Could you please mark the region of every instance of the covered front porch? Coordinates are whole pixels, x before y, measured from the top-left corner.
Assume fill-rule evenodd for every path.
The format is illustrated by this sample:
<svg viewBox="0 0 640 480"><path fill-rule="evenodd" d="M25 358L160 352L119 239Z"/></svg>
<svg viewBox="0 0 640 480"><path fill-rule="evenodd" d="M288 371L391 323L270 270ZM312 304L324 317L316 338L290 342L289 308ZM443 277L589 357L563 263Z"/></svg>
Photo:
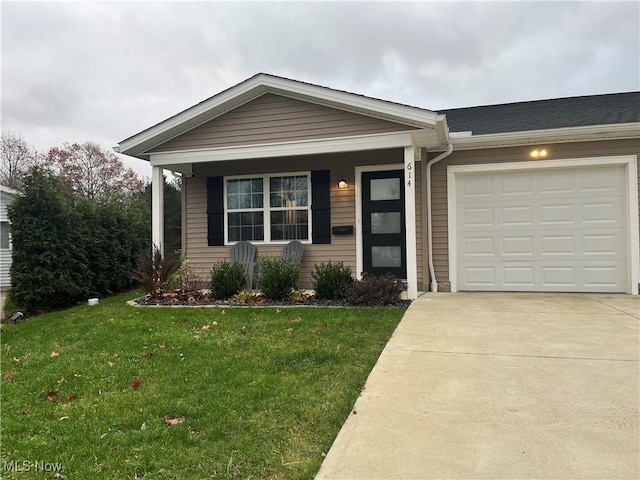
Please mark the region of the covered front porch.
<svg viewBox="0 0 640 480"><path fill-rule="evenodd" d="M260 74L121 143L118 151L149 160L152 167L153 242L162 249L164 204L162 182L163 170L177 172L183 176L183 252L204 278L213 264L229 258L230 246L241 239L257 245L259 255L278 254L288 241L295 239L305 244L301 282L303 287L310 287L310 272L316 262L341 261L349 266L358 278L364 273L393 273L406 281L408 298L416 298L420 287L428 283L427 263L426 160L426 150L446 147L449 139L445 117L434 112L271 76Z"/></svg>

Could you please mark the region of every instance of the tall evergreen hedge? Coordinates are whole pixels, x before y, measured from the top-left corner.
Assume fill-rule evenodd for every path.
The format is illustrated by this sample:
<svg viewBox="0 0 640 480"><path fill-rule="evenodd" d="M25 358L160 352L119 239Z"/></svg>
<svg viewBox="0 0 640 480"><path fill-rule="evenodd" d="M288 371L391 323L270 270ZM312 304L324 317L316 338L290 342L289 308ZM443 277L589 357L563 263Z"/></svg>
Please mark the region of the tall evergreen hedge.
<svg viewBox="0 0 640 480"><path fill-rule="evenodd" d="M120 198L104 204L93 204L88 200L72 196L64 187L59 179L45 171L36 169L25 180L22 191L8 208L12 237L11 296L14 303L22 308L33 311L64 307L95 295L108 295L135 286L130 274L140 252L150 248L150 229L147 211L143 202L125 204Z"/></svg>

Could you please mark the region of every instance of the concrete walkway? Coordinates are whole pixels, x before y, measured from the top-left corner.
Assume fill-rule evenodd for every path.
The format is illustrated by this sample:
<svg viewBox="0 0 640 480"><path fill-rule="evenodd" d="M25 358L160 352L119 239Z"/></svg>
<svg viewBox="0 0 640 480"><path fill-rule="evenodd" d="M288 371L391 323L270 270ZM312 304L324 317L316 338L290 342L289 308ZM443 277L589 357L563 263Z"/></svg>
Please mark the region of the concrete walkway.
<svg viewBox="0 0 640 480"><path fill-rule="evenodd" d="M328 454L316 479L576 479L640 479L640 448L639 431L640 375L639 352L640 297L623 295L444 293L422 295L408 310L372 372L361 395Z"/></svg>

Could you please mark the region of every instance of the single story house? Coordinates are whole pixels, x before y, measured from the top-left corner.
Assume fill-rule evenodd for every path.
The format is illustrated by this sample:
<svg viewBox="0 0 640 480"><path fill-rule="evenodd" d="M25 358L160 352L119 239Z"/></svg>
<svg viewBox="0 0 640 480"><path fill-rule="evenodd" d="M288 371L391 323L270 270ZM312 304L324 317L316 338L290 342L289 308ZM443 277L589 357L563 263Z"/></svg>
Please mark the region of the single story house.
<svg viewBox="0 0 640 480"><path fill-rule="evenodd" d="M115 151L149 161L152 167L153 241L162 246L163 218L162 173L165 168L183 175L183 252L203 277L216 262L229 259L230 245L242 239L256 243L259 254L279 255L285 243L295 238L305 243L301 283L308 288L314 262L343 261L357 274L391 272L406 280L408 296L415 299L419 290L446 291L619 292L638 294L639 266L639 181L637 159L640 149L640 92L597 95L455 109L437 112L266 74L258 74L184 111L120 142Z"/></svg>
<svg viewBox="0 0 640 480"><path fill-rule="evenodd" d="M0 185L0 313L1 315L7 293L11 286L10 271L12 260L8 213L7 212L7 206L11 203L18 192L4 185Z"/></svg>

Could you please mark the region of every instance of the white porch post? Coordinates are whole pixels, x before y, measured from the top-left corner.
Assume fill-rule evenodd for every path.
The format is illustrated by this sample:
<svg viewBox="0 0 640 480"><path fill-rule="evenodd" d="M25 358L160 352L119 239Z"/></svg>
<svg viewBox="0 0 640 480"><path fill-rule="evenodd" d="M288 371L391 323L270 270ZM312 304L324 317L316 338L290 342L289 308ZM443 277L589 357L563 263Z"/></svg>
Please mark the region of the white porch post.
<svg viewBox="0 0 640 480"><path fill-rule="evenodd" d="M416 299L418 295L417 282L417 259L416 236L415 186L415 155L416 151L414 146L404 147L404 171L405 193L406 256L407 280L407 294L409 299Z"/></svg>
<svg viewBox="0 0 640 480"><path fill-rule="evenodd" d="M164 256L164 199L163 192L164 188L163 167L161 166L154 166L152 169L152 240L154 245L158 247Z"/></svg>

